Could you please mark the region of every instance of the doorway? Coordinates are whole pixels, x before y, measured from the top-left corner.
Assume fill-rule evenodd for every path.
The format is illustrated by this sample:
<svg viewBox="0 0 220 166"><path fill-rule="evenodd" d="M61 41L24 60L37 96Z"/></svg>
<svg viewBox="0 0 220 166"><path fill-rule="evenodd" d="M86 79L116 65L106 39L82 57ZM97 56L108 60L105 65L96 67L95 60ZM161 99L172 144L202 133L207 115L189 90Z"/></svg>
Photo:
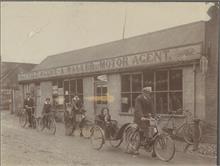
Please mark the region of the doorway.
<svg viewBox="0 0 220 166"><path fill-rule="evenodd" d="M108 95L107 97L108 92L107 83L107 78L106 75L101 75L103 76L99 76L95 77L95 86L94 84L95 92L95 98L94 103L95 111L95 115L98 115L100 112L102 108L107 107L108 103ZM104 79L102 78L106 78L106 79ZM101 78L103 79L100 79Z"/></svg>

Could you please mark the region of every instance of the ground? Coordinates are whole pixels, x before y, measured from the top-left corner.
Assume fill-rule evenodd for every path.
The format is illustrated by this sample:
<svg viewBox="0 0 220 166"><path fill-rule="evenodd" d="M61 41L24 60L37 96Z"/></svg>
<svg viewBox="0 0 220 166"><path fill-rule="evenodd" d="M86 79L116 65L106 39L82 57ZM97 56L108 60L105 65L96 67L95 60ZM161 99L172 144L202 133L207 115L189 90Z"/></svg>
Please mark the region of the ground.
<svg viewBox="0 0 220 166"><path fill-rule="evenodd" d="M57 123L57 131L55 135L51 135L46 132L39 132L35 130L28 128L22 128L19 126L18 119L15 115L11 115L9 112L3 111L1 113L1 166L18 165L61 165L84 166L130 166L138 165L136 166L159 165L207 165L216 165L216 158L207 158L190 154L177 149L176 153L173 160L167 163L159 160L158 158L152 158L150 154L146 152L142 151L139 156L134 156L127 154L123 152L123 147L116 149L112 148L107 141L103 148L99 151L92 149L89 139L80 138L77 132L72 136L65 136L64 127L63 123Z"/></svg>

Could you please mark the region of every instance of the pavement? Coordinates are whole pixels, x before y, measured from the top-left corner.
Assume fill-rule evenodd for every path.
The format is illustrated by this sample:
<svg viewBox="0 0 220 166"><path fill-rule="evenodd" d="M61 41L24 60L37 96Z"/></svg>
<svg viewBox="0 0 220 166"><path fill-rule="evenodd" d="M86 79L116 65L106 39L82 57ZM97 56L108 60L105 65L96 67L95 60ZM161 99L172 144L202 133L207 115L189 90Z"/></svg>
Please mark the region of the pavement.
<svg viewBox="0 0 220 166"><path fill-rule="evenodd" d="M169 162L165 162L161 161L157 158L152 158L150 153L141 150L139 156L134 156L124 153L123 143L120 148L112 148L107 141L104 147L98 151L93 149L90 143L90 140L79 137L79 133L77 132L72 136L65 136L64 124L60 123L57 123L57 131L55 135L51 135L45 131L46 132L41 132L28 128L20 128L17 117L5 111L1 111L1 166L36 166L34 165L48 166L52 165L59 166L67 165L68 166L135 166L174 165L193 166L198 165L211 166L216 165L216 158L206 157L192 154L188 152L184 153L182 149L177 142L177 151L173 159Z"/></svg>

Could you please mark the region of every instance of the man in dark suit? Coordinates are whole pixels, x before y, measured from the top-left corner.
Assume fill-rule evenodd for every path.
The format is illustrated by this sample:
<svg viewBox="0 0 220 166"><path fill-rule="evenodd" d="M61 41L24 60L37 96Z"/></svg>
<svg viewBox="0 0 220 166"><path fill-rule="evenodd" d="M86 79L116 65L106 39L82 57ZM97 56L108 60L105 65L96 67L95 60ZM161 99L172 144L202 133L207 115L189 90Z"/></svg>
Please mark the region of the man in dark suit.
<svg viewBox="0 0 220 166"><path fill-rule="evenodd" d="M27 97L24 101L24 109L27 111L29 123L29 127L32 127L32 118L31 114L34 113L34 102L30 95L30 93L26 93L26 97Z"/></svg>
<svg viewBox="0 0 220 166"><path fill-rule="evenodd" d="M146 87L142 89L142 94L139 95L135 100L135 106L134 119L134 123L140 128L142 128L142 122L148 118L149 118L150 114L154 114L153 107L153 101L151 96L152 88L150 87ZM128 152L134 154L136 155L140 153L138 153L139 147L140 146L136 144L132 146L132 150ZM153 150L152 157L156 157L156 155L154 151ZM142 138L142 133L140 133L141 135ZM145 125L147 124L145 123L144 123ZM146 131L146 128L145 129Z"/></svg>
<svg viewBox="0 0 220 166"><path fill-rule="evenodd" d="M144 89L143 87L142 94L139 95L135 100L135 106L134 119L134 123L138 124L140 127L141 120L146 120L144 119L150 115L148 114L153 114L153 101L151 97L151 87L145 87Z"/></svg>

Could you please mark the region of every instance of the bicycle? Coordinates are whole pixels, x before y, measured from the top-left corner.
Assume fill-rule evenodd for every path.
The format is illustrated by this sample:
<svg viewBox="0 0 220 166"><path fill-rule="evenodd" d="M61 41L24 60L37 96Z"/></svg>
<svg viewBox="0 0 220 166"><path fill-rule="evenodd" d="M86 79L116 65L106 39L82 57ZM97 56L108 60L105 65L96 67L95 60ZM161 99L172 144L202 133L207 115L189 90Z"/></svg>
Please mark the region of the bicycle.
<svg viewBox="0 0 220 166"><path fill-rule="evenodd" d="M139 126L136 124L130 124L130 126L126 129L129 130L125 133L125 137L128 144L127 145L128 150L134 151L142 147L148 152L153 152L160 160L168 162L168 161L172 160L175 154L175 145L173 140L168 134L164 133L162 133L158 127L157 123L160 119L160 117L154 117L148 116L150 117L145 117L145 119L141 121L141 125Z"/></svg>
<svg viewBox="0 0 220 166"><path fill-rule="evenodd" d="M95 123L91 129L91 135L90 140L93 148L97 150L99 150L102 148L106 141L109 141L110 145L115 148L119 147L123 141L123 132L124 132L126 128L130 123L128 123L124 124L120 129L118 126L118 124L116 120L110 120L110 122L108 123L104 122L106 121L101 120L96 117L95 122Z"/></svg>
<svg viewBox="0 0 220 166"><path fill-rule="evenodd" d="M54 111L49 112L51 113L46 113L42 116L44 117L39 118L39 122L38 129L39 131L43 131L46 127L49 132L50 133L54 135L55 135L56 131L56 123L55 118Z"/></svg>
<svg viewBox="0 0 220 166"><path fill-rule="evenodd" d="M173 139L177 138L177 137L180 133L180 131L183 131L183 138L186 143L191 145L194 144L193 138L194 130L194 124L193 120L194 120L192 117L192 113L189 112L189 110L181 110L180 109L176 111L170 111L170 115L168 120L167 121L167 122L162 129L164 131L170 135ZM184 118L184 122L182 123L178 126L176 126L176 123L175 118L177 113L178 113L182 111L183 112ZM198 127L198 140L200 141L202 136L202 132L200 124ZM169 125L171 122L171 127L168 127Z"/></svg>
<svg viewBox="0 0 220 166"><path fill-rule="evenodd" d="M64 113L64 119L65 123L66 135L72 135L76 128L80 128L81 132L81 136L83 136L85 138L90 138L91 134L91 128L93 124L90 120L88 120L85 114L85 113L76 114L76 115L73 114L71 105L69 103L69 106L68 104ZM75 118L76 120L76 121L74 120Z"/></svg>
<svg viewBox="0 0 220 166"><path fill-rule="evenodd" d="M21 127L25 128L29 121L29 119L28 112L26 111L30 111L31 113L31 124L30 124L34 130L37 126L37 120L34 114L34 107L28 107L30 108L26 108L29 110L23 109L21 110L19 114L19 123Z"/></svg>

